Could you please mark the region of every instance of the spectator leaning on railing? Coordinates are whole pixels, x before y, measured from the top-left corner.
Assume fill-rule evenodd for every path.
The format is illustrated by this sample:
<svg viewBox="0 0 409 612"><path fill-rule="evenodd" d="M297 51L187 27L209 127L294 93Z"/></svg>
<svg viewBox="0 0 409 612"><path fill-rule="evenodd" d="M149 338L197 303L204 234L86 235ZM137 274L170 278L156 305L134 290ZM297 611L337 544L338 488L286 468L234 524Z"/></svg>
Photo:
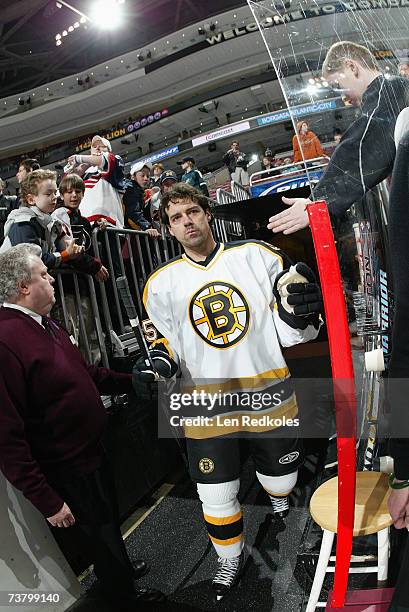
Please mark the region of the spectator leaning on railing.
<svg viewBox="0 0 409 612"><path fill-rule="evenodd" d="M131 168L130 174L132 179L126 183L126 187L123 199L125 210L125 224L127 228L146 231L154 238L158 238L160 234L156 229L152 228L150 221L146 219L143 213L145 204L144 197L145 190L148 186L150 181L150 172L152 167L150 163L141 161L134 164Z"/></svg>
<svg viewBox="0 0 409 612"><path fill-rule="evenodd" d="M99 259L93 256L91 237L92 230L89 221L80 214L79 208L85 189L84 181L76 174L68 174L62 180L59 186L59 191L63 204L52 213L53 218L59 219L64 225L70 237L74 238L78 244L84 247L84 252L69 263L75 272L92 275L97 281L105 282L109 277L108 270ZM67 328L73 337L84 356L88 358L85 339L81 333L79 307L81 308L84 324L84 333L87 338L92 363L98 363L101 357L94 316L90 299L88 283L81 275L77 277L79 294L77 303L75 285L71 274L64 279L64 301L68 321ZM52 313L60 322L65 322L60 298L58 299L56 308Z"/></svg>
<svg viewBox="0 0 409 612"><path fill-rule="evenodd" d="M299 121L296 126L296 133L293 137L292 141L294 156L294 164L303 160L313 159L324 156L325 154L319 139L315 133L310 129L308 123L305 121Z"/></svg>
<svg viewBox="0 0 409 612"><path fill-rule="evenodd" d="M55 210L57 189L56 180L56 173L49 170L37 170L27 175L21 184L22 206L10 213L4 227L5 238L0 252L5 252L13 246L22 243L33 243L39 245L42 250L42 258L48 269L57 268L64 262L70 261L83 252L83 247L76 244L74 240L67 236L60 221L53 219L51 213Z"/></svg>

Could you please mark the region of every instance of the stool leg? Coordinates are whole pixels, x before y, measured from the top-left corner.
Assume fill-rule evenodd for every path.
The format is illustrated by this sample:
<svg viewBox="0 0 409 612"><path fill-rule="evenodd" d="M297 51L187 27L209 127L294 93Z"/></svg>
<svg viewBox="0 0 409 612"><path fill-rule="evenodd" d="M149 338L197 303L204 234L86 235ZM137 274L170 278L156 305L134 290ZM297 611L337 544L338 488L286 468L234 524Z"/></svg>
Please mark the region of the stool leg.
<svg viewBox="0 0 409 612"><path fill-rule="evenodd" d="M387 528L378 532L377 536L378 550L378 560L377 564L378 568L377 576L378 582L383 582L387 580L388 576L389 545L389 529Z"/></svg>
<svg viewBox="0 0 409 612"><path fill-rule="evenodd" d="M316 608L324 580L330 557L334 538L334 533L324 529L323 532L323 536L318 560L314 578L306 610L306 612L314 612Z"/></svg>

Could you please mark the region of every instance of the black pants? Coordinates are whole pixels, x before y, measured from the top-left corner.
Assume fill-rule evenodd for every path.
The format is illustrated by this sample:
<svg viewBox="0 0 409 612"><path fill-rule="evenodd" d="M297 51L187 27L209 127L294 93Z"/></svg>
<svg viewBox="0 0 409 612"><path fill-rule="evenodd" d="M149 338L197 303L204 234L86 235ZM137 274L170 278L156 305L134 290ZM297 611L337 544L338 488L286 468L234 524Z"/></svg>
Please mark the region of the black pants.
<svg viewBox="0 0 409 612"><path fill-rule="evenodd" d="M398 577L395 588L395 591L390 608L389 607L390 612L409 612L409 585L408 581L409 569L409 537L405 543L405 547L403 557L400 561L400 567Z"/></svg>
<svg viewBox="0 0 409 612"><path fill-rule="evenodd" d="M120 532L119 518L114 485L107 461L104 457L101 467L93 473L81 476L63 477L52 483L53 487L67 504L76 520L75 528L79 529L86 537L91 559L94 564L94 570L106 598L117 603L122 599L124 602L134 594L133 569Z"/></svg>

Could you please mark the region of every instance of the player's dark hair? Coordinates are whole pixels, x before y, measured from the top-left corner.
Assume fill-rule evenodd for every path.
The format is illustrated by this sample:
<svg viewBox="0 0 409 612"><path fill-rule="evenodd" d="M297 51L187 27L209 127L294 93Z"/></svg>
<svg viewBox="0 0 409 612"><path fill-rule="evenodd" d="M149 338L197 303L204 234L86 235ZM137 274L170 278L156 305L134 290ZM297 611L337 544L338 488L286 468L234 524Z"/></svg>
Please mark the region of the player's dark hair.
<svg viewBox="0 0 409 612"><path fill-rule="evenodd" d="M171 203L175 200L190 200L200 206L205 212L210 211L210 206L207 198L203 194L202 192L186 183L182 182L181 183L177 183L168 191L162 195L160 211L160 216L162 224L166 226L169 226L168 210Z"/></svg>
<svg viewBox="0 0 409 612"><path fill-rule="evenodd" d="M27 172L35 171L40 169L40 165L37 159L31 158L26 158L19 161L19 167L23 167Z"/></svg>

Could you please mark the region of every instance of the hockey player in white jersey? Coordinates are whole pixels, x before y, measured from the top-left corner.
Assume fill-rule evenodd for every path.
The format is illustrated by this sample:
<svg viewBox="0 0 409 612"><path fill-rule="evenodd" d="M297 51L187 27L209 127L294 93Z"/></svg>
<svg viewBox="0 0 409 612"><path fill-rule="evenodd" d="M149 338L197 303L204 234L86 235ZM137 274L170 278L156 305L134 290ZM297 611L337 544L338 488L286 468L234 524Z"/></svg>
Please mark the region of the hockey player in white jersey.
<svg viewBox="0 0 409 612"><path fill-rule="evenodd" d="M208 202L199 191L185 184L178 184L162 197L161 220L184 248L184 254L159 267L148 279L144 293L144 303L149 317L161 336L151 347L152 359L158 373L169 378L179 370L185 389L199 389L207 398L215 394L220 398L206 422L190 424L187 420L184 428L191 477L196 483L209 536L218 555L219 567L212 584L217 600L221 598L237 580L243 565L243 516L237 497L240 482L239 439L241 435L248 435L258 480L271 500L274 515L284 517L289 507L288 497L296 483L297 471L303 460L302 446L294 435L287 435L282 424L295 424L297 419L297 403L281 348L314 339L318 334L320 322L321 296L313 273L304 263L291 266L283 263L283 254L266 243L253 240L222 244L215 241L211 229L211 214ZM136 387L154 379L142 359L134 368L134 383ZM244 395L260 399L262 393L273 399L263 405L240 402ZM224 393L237 399L227 407L221 399Z"/></svg>

